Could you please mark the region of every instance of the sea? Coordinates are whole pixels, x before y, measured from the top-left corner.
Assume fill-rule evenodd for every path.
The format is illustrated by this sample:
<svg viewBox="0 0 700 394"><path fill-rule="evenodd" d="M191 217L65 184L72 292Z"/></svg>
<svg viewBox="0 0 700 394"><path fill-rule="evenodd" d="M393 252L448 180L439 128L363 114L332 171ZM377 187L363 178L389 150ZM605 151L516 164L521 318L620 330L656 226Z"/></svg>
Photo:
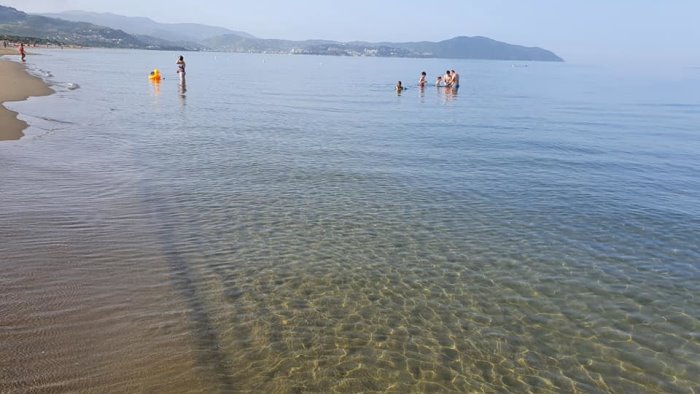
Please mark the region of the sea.
<svg viewBox="0 0 700 394"><path fill-rule="evenodd" d="M587 65L567 63L314 56L185 52L187 86L177 83L176 52L90 49L36 49L28 58L28 69L50 83L56 94L5 105L30 124L21 140L0 142L0 393L85 392L304 393L700 393L700 68ZM429 83L450 68L461 73L459 90L416 86L421 71L427 71ZM146 76L157 67L165 78L155 85ZM409 88L399 94L393 88L399 79Z"/></svg>

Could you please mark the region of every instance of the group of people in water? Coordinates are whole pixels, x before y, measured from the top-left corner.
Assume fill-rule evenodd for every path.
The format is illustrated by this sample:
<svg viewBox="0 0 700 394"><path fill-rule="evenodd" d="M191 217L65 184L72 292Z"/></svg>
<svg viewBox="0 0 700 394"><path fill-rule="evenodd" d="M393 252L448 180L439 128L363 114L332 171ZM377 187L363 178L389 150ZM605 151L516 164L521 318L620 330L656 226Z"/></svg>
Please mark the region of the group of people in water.
<svg viewBox="0 0 700 394"><path fill-rule="evenodd" d="M179 56L178 60L176 61L177 69L177 73L179 77L179 82L181 86L185 86L185 78L186 70L185 72L186 64L183 56ZM152 82L158 82L162 79L160 71L161 70L155 69L149 74L149 80Z"/></svg>
<svg viewBox="0 0 700 394"><path fill-rule="evenodd" d="M438 87L450 88L454 91L460 87L460 75L454 70L447 70L444 76L437 76L436 79L435 86ZM180 55L176 63L177 67L177 73L179 77L179 81L182 88L185 86L186 64L183 56ZM419 88L424 88L427 84L427 74L424 70L420 75L418 83ZM400 93L407 88L403 86L401 81L398 81L395 90Z"/></svg>
<svg viewBox="0 0 700 394"><path fill-rule="evenodd" d="M437 76L435 86L440 87L450 88L454 90L459 88L460 84L460 77L458 73L454 70L447 70L444 76ZM427 84L427 74L424 70L420 75L418 83L419 88L424 88ZM395 89L397 92L401 92L407 88L402 85L402 81L398 81Z"/></svg>
<svg viewBox="0 0 700 394"><path fill-rule="evenodd" d="M436 79L436 86L440 86L453 88L457 89L460 85L460 77L458 73L454 70L447 70L444 76L438 76Z"/></svg>

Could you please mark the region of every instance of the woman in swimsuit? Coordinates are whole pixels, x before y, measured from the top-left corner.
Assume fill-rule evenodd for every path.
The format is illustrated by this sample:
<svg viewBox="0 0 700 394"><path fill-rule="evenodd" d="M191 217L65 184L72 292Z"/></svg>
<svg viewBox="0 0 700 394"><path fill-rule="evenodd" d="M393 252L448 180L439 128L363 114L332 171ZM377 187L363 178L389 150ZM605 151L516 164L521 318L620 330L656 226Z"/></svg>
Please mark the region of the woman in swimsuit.
<svg viewBox="0 0 700 394"><path fill-rule="evenodd" d="M185 84L185 73L186 75L185 69L186 63L185 65L184 57L182 56L181 55L176 63L178 67L178 68L177 72L179 76L180 84L183 85Z"/></svg>

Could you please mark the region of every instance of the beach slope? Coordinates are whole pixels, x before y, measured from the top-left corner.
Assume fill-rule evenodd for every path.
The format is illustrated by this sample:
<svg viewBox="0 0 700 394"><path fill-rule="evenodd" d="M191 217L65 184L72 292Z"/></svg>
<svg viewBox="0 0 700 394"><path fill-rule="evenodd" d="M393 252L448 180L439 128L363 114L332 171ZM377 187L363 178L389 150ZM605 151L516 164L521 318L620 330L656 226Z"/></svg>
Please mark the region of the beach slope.
<svg viewBox="0 0 700 394"><path fill-rule="evenodd" d="M27 127L27 123L17 118L18 114L5 108L2 104L9 101L21 101L33 96L42 96L52 94L53 92L44 81L27 73L25 66L19 63L0 59L0 141L7 140L16 140L23 136L22 131ZM16 55L16 50L6 50L0 49L0 55Z"/></svg>

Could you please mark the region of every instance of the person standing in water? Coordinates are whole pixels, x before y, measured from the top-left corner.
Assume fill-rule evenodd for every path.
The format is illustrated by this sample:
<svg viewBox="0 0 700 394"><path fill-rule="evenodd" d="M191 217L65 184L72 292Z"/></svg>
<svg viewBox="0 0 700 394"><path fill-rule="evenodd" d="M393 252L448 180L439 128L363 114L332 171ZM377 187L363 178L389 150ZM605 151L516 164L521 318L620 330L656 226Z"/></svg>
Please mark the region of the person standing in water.
<svg viewBox="0 0 700 394"><path fill-rule="evenodd" d="M185 73L186 75L185 69L186 65L183 56L179 56L179 58L177 62L176 63L178 67L177 74L178 72L180 85L185 85Z"/></svg>
<svg viewBox="0 0 700 394"><path fill-rule="evenodd" d="M450 70L447 70L443 78L443 81L446 87L450 87L452 83L452 79L451 72Z"/></svg>
<svg viewBox="0 0 700 394"><path fill-rule="evenodd" d="M451 70L451 87L453 87L455 89L459 88L460 84L460 80L459 75L455 70Z"/></svg>
<svg viewBox="0 0 700 394"><path fill-rule="evenodd" d="M19 49L18 50L21 57L21 59L24 63L26 55L23 43L20 43Z"/></svg>
<svg viewBox="0 0 700 394"><path fill-rule="evenodd" d="M424 87L426 84L426 79L427 73L424 71L423 71L420 76L418 84L420 87Z"/></svg>

